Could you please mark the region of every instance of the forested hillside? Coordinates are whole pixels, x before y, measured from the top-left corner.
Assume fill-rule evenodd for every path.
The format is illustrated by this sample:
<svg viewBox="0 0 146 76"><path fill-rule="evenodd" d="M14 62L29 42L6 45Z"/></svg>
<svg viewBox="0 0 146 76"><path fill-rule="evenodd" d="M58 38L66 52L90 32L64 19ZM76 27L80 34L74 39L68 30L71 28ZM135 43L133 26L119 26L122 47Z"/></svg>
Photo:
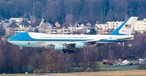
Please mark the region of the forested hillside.
<svg viewBox="0 0 146 76"><path fill-rule="evenodd" d="M61 23L68 23L85 22L89 21L92 22L103 22L117 20L124 20L129 17L132 16L137 16L141 19L145 17L146 17L146 9L145 11L146 5L146 0L106 0L0 0L0 19L8 19L12 17L28 17L28 18L33 15L34 15L38 18L44 18L50 22L55 23L53 22L58 21Z"/></svg>

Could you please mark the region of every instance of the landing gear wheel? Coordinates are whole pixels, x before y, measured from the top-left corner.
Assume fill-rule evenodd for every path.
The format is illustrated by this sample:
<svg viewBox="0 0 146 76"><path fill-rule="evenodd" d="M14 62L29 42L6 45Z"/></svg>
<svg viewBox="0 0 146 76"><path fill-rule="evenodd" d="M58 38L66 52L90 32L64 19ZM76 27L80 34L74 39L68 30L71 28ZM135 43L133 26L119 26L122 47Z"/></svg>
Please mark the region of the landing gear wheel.
<svg viewBox="0 0 146 76"><path fill-rule="evenodd" d="M71 49L72 50L68 49L63 49L63 51L62 49L63 53L69 53L67 54L75 53L75 50Z"/></svg>
<svg viewBox="0 0 146 76"><path fill-rule="evenodd" d="M68 54L74 53L76 51L72 50L68 50L68 52L67 50Z"/></svg>
<svg viewBox="0 0 146 76"><path fill-rule="evenodd" d="M20 47L20 52L24 51L23 50L23 47L22 46L18 46Z"/></svg>
<svg viewBox="0 0 146 76"><path fill-rule="evenodd" d="M64 54L65 53L68 52L64 49L62 50Z"/></svg>

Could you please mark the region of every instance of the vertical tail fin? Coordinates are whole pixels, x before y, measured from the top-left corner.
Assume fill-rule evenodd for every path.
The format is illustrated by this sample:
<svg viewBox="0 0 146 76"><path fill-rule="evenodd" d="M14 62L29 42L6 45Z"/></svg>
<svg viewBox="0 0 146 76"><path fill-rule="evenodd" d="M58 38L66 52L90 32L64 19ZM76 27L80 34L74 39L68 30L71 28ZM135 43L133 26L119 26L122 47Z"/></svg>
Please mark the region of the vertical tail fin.
<svg viewBox="0 0 146 76"><path fill-rule="evenodd" d="M131 35L135 24L138 18L139 17L130 17L129 19L124 22L116 29L112 32L111 31L110 35Z"/></svg>

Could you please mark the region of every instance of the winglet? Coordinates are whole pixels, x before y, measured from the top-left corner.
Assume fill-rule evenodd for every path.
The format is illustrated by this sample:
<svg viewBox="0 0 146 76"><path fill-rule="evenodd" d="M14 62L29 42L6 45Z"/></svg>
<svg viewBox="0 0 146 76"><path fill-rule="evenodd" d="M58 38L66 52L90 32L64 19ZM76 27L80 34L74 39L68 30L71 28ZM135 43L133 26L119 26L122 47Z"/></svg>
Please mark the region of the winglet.
<svg viewBox="0 0 146 76"><path fill-rule="evenodd" d="M129 19L124 22L116 29L111 33L109 34L112 35L131 35L135 24L138 18L139 17L130 17Z"/></svg>

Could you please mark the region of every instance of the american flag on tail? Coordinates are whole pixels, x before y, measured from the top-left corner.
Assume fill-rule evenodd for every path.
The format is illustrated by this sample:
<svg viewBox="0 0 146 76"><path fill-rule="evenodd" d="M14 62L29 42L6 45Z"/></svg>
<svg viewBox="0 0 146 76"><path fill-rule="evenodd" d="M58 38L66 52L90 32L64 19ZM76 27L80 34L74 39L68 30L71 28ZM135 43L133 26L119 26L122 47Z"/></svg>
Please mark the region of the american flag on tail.
<svg viewBox="0 0 146 76"><path fill-rule="evenodd" d="M130 24L126 24L125 27L126 28L131 28L131 25Z"/></svg>

